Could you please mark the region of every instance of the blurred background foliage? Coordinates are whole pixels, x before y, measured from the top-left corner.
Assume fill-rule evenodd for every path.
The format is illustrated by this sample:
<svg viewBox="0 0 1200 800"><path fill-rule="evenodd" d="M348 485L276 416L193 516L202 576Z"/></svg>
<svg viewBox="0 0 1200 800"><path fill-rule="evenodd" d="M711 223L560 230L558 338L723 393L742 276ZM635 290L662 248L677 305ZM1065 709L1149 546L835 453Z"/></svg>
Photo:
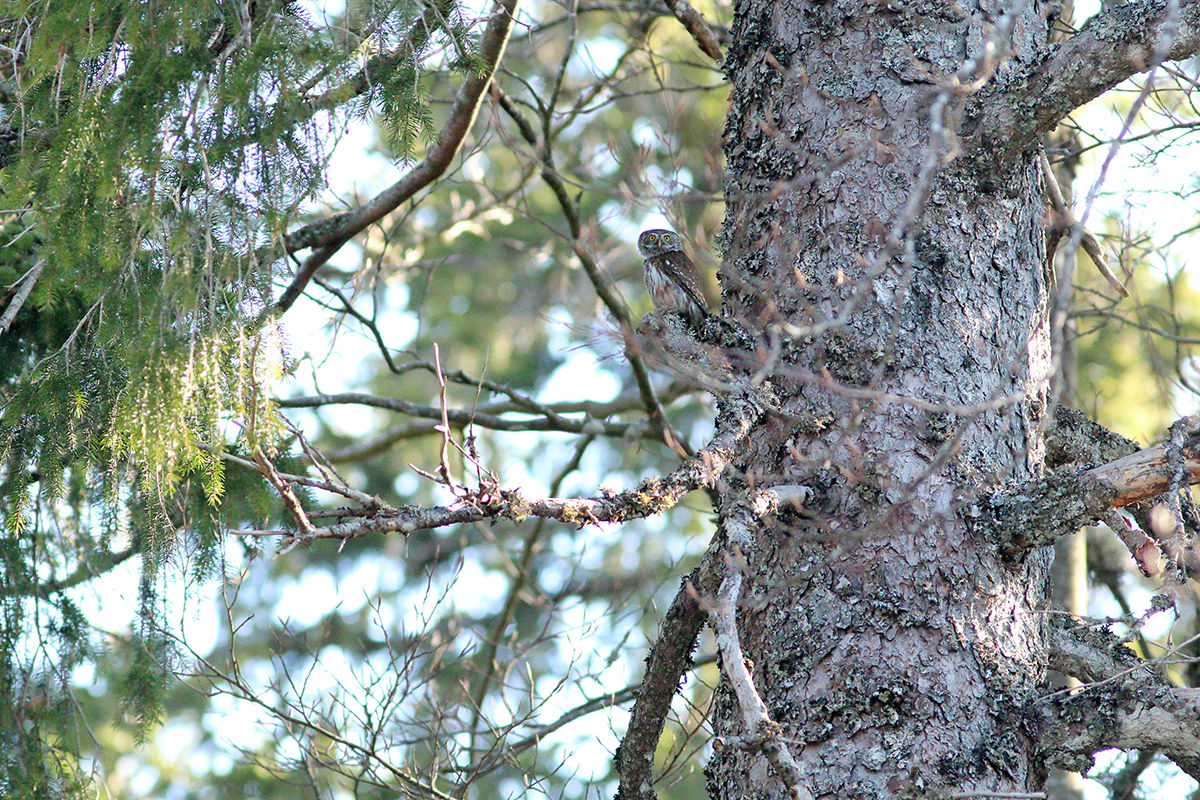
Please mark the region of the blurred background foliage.
<svg viewBox="0 0 1200 800"><path fill-rule="evenodd" d="M309 471L300 435L357 489L391 504L446 504L454 498L411 468L436 469L443 440L431 420L335 396L350 391L437 409L434 346L450 381L448 405L501 417L512 430L454 426L458 442L473 441L482 465L529 497L591 495L672 470L679 457L648 432L618 328L573 249L582 246L637 319L650 309L633 240L643 227L680 229L717 295L726 89L720 72L665 7L653 2L527 2L471 134L446 175L342 248L286 315L270 313L298 262L284 253L284 234L364 202L425 157L465 76L479 69L476 45L488 9L480 4L183 0L108 3L21 0L0 14L0 190L4 194L0 259L0 328L3 624L0 630L0 795L16 797L325 797L611 796L611 758L661 614L712 534L703 492L663 515L615 528L528 520L315 543L274 552L278 539L236 533L290 527L293 522L269 483L213 448L250 461L260 452L285 473ZM1196 121L1178 77L1165 72L1129 135L1159 131L1126 146L1101 187L1090 219L1117 257L1133 296L1119 304L1081 255L1073 327L1077 404L1115 430L1149 443L1195 403L1196 302L1185 259L1196 223L1196 176L1161 169L1154 151L1185 146ZM700 797L708 699L717 671L702 649L660 751L661 797ZM672 425L695 447L712 431L710 401L676 375L655 377ZM1078 141L1106 142L1131 104L1122 94L1077 115ZM561 416L630 424L624 435L525 430L549 405ZM1099 146L1078 155L1081 198L1107 151ZM727 2L695 4L719 32L731 22ZM314 515L347 501L315 490L300 497ZM477 469L458 458L459 480L471 485Z"/></svg>

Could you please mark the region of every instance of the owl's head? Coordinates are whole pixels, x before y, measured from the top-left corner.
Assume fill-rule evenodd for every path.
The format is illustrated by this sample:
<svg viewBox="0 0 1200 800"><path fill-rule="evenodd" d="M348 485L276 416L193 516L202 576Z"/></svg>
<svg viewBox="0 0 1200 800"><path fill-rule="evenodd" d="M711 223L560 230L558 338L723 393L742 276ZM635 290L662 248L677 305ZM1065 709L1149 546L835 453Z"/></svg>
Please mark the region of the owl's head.
<svg viewBox="0 0 1200 800"><path fill-rule="evenodd" d="M682 250L680 236L674 231L662 229L654 229L641 232L638 241L638 249L642 256L646 258L668 252Z"/></svg>

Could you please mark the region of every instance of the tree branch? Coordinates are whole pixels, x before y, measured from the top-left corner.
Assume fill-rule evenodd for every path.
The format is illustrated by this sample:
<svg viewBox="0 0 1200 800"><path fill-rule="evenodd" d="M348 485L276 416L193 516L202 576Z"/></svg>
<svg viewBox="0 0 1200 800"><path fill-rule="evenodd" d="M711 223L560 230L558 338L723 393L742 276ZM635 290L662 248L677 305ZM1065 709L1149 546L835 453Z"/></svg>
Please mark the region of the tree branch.
<svg viewBox="0 0 1200 800"><path fill-rule="evenodd" d="M446 409L446 418L458 428L473 424L483 428L508 431L554 431L574 433L595 433L610 436L625 436L635 431L635 423L605 422L594 418L573 419L564 417L550 407L540 410L531 409L516 401L481 404L469 409ZM422 405L394 398L385 398L367 394L350 392L338 394L295 398L278 401L279 408L297 408L356 404L386 409L416 417L440 421L443 413L439 407ZM538 419L509 419L497 415L501 413L517 413L536 415Z"/></svg>
<svg viewBox="0 0 1200 800"><path fill-rule="evenodd" d="M508 401L478 404L470 408L447 409L447 417L452 426L460 428L472 425L492 430L507 431L547 431L595 434L610 437L636 437L661 440L661 435L649 423L610 421L604 419L613 414L634 410L642 405L644 397L626 393L608 403L576 402L544 404L516 399ZM441 421L442 411L439 407L422 405L398 399L352 392L277 400L279 408L311 408L333 405L356 404L385 409L436 422ZM434 430L430 425L407 425L383 433L369 441L328 455L331 461L342 461L364 452L373 453L395 441L426 434ZM668 387L662 398L669 403L694 389L681 382L677 382ZM500 416L509 413L529 415L533 418L516 419ZM583 418L563 416L564 414L583 414Z"/></svg>
<svg viewBox="0 0 1200 800"><path fill-rule="evenodd" d="M662 437L646 422L610 421L607 417L641 408L643 400L640 394L627 392L607 402L577 401L546 404L555 414L523 419L511 419L499 415L511 413L536 414L519 401L504 401L478 404L469 409L450 409L448 415L452 426L461 429L469 425L501 431L549 431L597 435L613 438L639 437L660 442ZM323 455L333 464L359 460L378 454L397 442L435 434L440 423L440 413L435 407L414 405L415 415L422 418L393 426L377 434L341 448L323 451ZM677 381L669 385L661 394L662 402L668 403L697 390L696 386ZM280 408L303 402L314 408L327 403L313 401L339 402L340 395L327 395L316 398L296 398L280 402ZM368 403L404 413L404 409L394 407L393 399L375 398L379 403ZM584 414L582 420L563 416L567 414Z"/></svg>
<svg viewBox="0 0 1200 800"><path fill-rule="evenodd" d="M623 302L609 286L595 260L582 241L583 228L576 203L571 200L565 184L555 167L548 141L540 141L536 131L513 101L501 90L494 88L493 93L498 104L514 122L525 141L540 152L542 164L541 175L554 194L570 229L572 249L602 302L618 323L623 339L629 343L634 326L628 310ZM666 444L682 456L691 455L686 446L673 432L668 424L663 406L654 389L645 363L635 351L627 346L625 350L635 381L644 400L650 423Z"/></svg>
<svg viewBox="0 0 1200 800"><path fill-rule="evenodd" d="M1200 485L1200 434L1193 433L1184 439L1173 458L1168 445L1154 446L1090 469L1065 469L996 492L983 500L969 512L969 522L978 533L996 542L1005 555L1011 557L1028 550L1052 544L1055 540L1099 519L1106 519L1113 509L1136 504L1170 491L1175 480Z"/></svg>
<svg viewBox="0 0 1200 800"><path fill-rule="evenodd" d="M653 779L654 759L672 700L678 691L683 673L692 666L691 654L706 618L693 592L687 590L693 585L702 591L715 589L718 577L712 567L713 556L706 553L705 562L683 579L681 587L660 624L660 634L647 657L646 673L639 688L629 724L614 757L619 783L616 800L654 800Z"/></svg>
<svg viewBox="0 0 1200 800"><path fill-rule="evenodd" d="M16 283L17 288L4 312L0 317L0 335L8 330L33 289L43 270L45 264L45 260L39 259Z"/></svg>
<svg viewBox="0 0 1200 800"><path fill-rule="evenodd" d="M1068 205L1044 149L1039 155L1039 164L1050 202L1049 219L1046 231L1046 263L1052 266L1058 245L1064 235L1072 232L1079 225L1079 241L1083 248L1109 285L1116 293L1123 297L1129 297L1128 290L1116 275L1111 270L1103 247L1093 232L1079 224Z"/></svg>
<svg viewBox="0 0 1200 800"><path fill-rule="evenodd" d="M308 248L315 250L302 264L292 282L277 302L278 310L286 312L303 291L317 270L352 237L382 218L442 175L453 161L476 118L483 95L503 55L514 21L518 0L497 0L494 11L480 42L479 55L481 69L467 78L460 88L446 122L424 160L391 186L371 200L355 209L304 227L285 237L285 249L289 253Z"/></svg>
<svg viewBox="0 0 1200 800"><path fill-rule="evenodd" d="M233 530L234 535L266 537L288 537L306 542L318 539L352 539L375 533L406 533L489 519L508 519L518 522L530 516L554 519L579 526L602 522L622 522L654 515L673 507L689 492L698 488L712 488L725 467L737 454L739 446L762 411L749 400L734 425L720 433L696 456L663 478L648 478L633 489L618 493L602 493L599 497L525 499L518 491L501 489L465 490L455 505L427 508L409 506L372 513L368 516L312 529L298 536L293 532L282 530ZM356 516L360 512L348 511L344 517Z"/></svg>
<svg viewBox="0 0 1200 800"><path fill-rule="evenodd" d="M1105 684L1087 688L1071 696L1057 695L1045 703L1042 710L1042 745L1050 753L1049 764L1084 773L1093 763L1091 754L1107 748L1158 749L1192 777L1200 781L1200 737L1196 733L1200 715L1200 689L1151 688L1129 681L1117 685Z"/></svg>
<svg viewBox="0 0 1200 800"><path fill-rule="evenodd" d="M719 64L723 59L723 55L712 28L704 17L692 6L685 0L664 0L667 6L675 17L684 27L692 37L699 48L707 55Z"/></svg>
<svg viewBox="0 0 1200 800"><path fill-rule="evenodd" d="M1046 467L1053 469L1065 466L1090 468L1134 454L1140 450L1138 443L1111 431L1092 420L1079 410L1059 404L1055 408L1053 422L1046 430Z"/></svg>
<svg viewBox="0 0 1200 800"><path fill-rule="evenodd" d="M1023 77L994 82L972 98L962 128L963 148L982 168L997 171L1010 164L1067 115L1119 83L1166 60L1186 59L1200 51L1200 0L1134 0L1091 18L1079 33L1056 47L1048 58L1031 68Z"/></svg>
<svg viewBox="0 0 1200 800"><path fill-rule="evenodd" d="M1093 765L1092 753L1112 747L1162 751L1193 778L1200 778L1200 689L1176 689L1109 635L1094 631L1055 629L1050 633L1051 667L1093 682L1076 694L1056 693L1038 703L1041 722L1038 744L1052 765L1083 773Z"/></svg>
<svg viewBox="0 0 1200 800"><path fill-rule="evenodd" d="M794 759L784 739L781 725L771 718L765 703L756 689L741 648L736 622L736 608L741 595L742 573L737 565L725 563L725 572L718 595L714 601L700 596L698 601L709 616L721 655L721 666L737 701L745 731L744 744L748 749L762 751L785 786L788 795L795 800L812 800L812 795L805 784L803 772Z"/></svg>
<svg viewBox="0 0 1200 800"><path fill-rule="evenodd" d="M1088 627L1079 624L1070 618L1054 618L1060 621L1049 626L1047 641L1049 652L1048 667L1087 684L1130 678L1167 685L1161 674L1140 658L1107 630Z"/></svg>
<svg viewBox="0 0 1200 800"><path fill-rule="evenodd" d="M629 725L614 758L620 784L615 800L654 800L653 777L654 758L672 700L678 690L683 673L691 664L690 655L706 618L697 596L713 596L721 584L724 542L713 540L698 567L685 578L660 626L660 634L647 659L646 673L631 715ZM724 440L727 444L718 452L733 454L736 445L744 439L761 414L751 399L744 404L731 403L730 421L714 441ZM709 461L706 447L697 458L701 461Z"/></svg>
<svg viewBox="0 0 1200 800"><path fill-rule="evenodd" d="M5 586L0 589L0 597L35 597L46 600L56 593L75 587L113 569L140 552L140 547L132 546L124 550L117 552L108 551L97 553L82 561L72 573L62 578L52 579L41 583L23 586Z"/></svg>
<svg viewBox="0 0 1200 800"><path fill-rule="evenodd" d="M628 491L588 498L554 498L525 499L518 491L500 489L493 493L465 490L460 502L447 506L430 507L406 506L387 513L375 513L368 517L316 528L302 534L302 540L332 539L347 540L378 533L408 533L470 522L503 519L519 522L530 516L554 519L579 526L603 522L621 522L656 515L676 505L688 492L709 484L711 477L704 468L693 461L662 479L651 478ZM284 537L295 536L293 532L282 530L233 530L234 535Z"/></svg>

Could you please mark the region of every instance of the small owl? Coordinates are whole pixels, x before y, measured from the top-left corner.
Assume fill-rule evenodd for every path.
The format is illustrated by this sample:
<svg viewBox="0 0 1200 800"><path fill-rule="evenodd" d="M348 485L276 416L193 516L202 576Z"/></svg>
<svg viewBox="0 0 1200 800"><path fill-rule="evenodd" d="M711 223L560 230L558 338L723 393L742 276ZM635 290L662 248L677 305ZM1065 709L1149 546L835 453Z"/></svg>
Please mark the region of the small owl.
<svg viewBox="0 0 1200 800"><path fill-rule="evenodd" d="M646 286L658 313L672 312L684 317L693 329L699 330L709 316L709 312L696 267L682 249L679 235L673 231L658 229L641 232L638 241L638 248L644 260Z"/></svg>

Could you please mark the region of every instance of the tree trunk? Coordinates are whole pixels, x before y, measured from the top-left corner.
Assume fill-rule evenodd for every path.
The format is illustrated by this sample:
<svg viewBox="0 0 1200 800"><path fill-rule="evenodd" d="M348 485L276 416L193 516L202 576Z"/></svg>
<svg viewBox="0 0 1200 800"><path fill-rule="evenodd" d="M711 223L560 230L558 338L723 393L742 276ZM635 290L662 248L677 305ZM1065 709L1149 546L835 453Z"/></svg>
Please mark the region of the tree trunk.
<svg viewBox="0 0 1200 800"><path fill-rule="evenodd" d="M801 768L804 787L816 797L893 797L922 792L1030 792L1042 787L1046 771L1033 747L1034 721L1027 711L1044 680L1048 550L1007 563L992 544L970 534L959 512L965 503L998 483L1039 474L1051 368L1041 181L1034 151L982 178L957 155L955 132L976 79L1003 80L1005 71L1045 55L1049 28L1036 3L997 18L991 4L913 6L903 3L738 0L726 69L734 87L725 143L729 169L723 286L726 309L762 336L760 351L774 402L747 442L744 460L727 473L720 504L722 530L742 548L746 563L738 612L739 636L757 688ZM754 748L720 747L708 767L712 797L777 797L787 793L778 776ZM804 484L815 493L803 507L758 517L745 541L730 533L752 487ZM746 735L730 686L723 681L714 718L718 737ZM994 64L983 56L990 45L1009 62Z"/></svg>

